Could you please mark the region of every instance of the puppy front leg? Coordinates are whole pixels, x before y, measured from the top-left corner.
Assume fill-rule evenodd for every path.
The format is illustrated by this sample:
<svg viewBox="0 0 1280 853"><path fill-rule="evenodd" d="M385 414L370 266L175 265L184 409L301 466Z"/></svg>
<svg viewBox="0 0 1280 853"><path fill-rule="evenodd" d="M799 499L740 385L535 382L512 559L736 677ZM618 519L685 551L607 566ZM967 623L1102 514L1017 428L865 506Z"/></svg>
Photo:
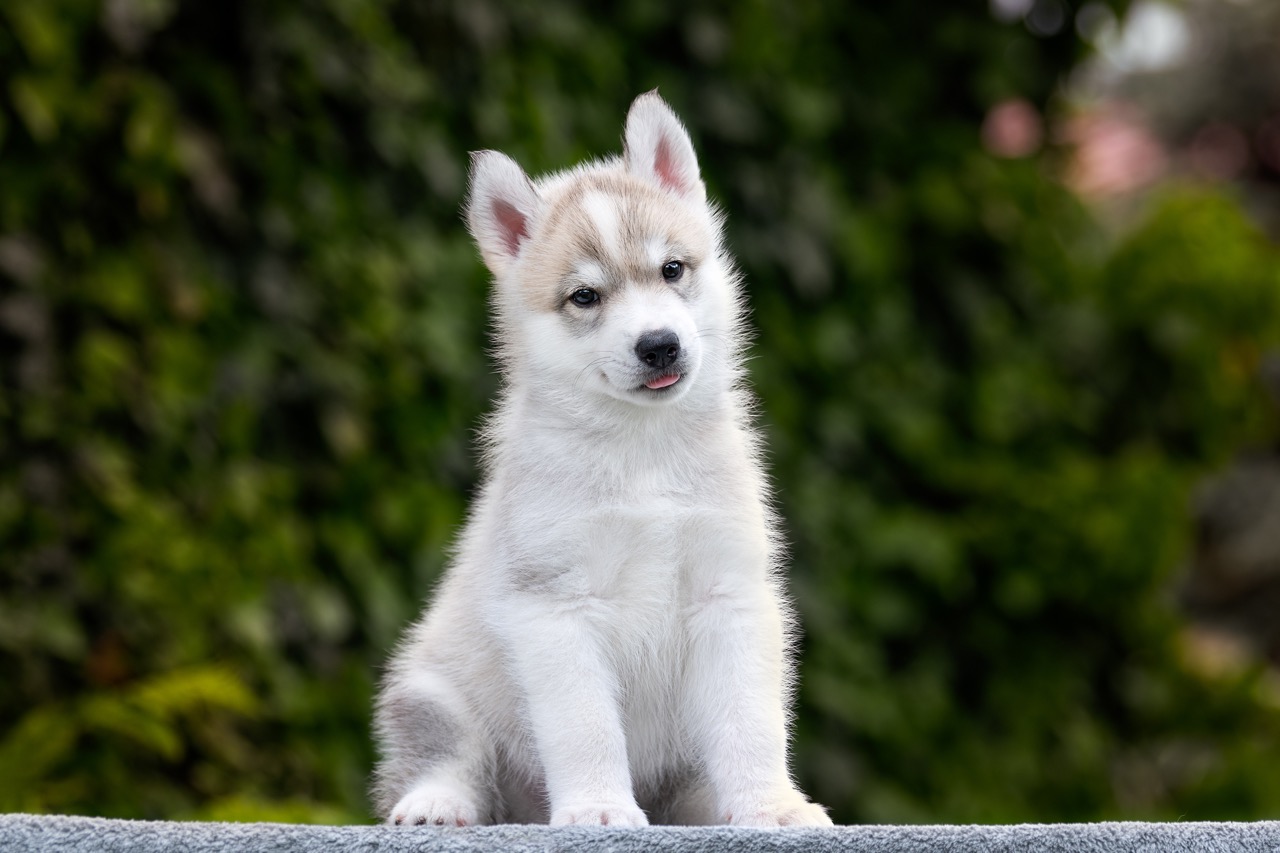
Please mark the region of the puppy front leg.
<svg viewBox="0 0 1280 853"><path fill-rule="evenodd" d="M627 755L626 738L618 702L619 688L617 676L608 665L601 638L584 611L553 607L545 600L525 601L517 608L520 617L510 620L509 648L529 710L535 742L544 769L550 803L550 824L570 824L642 826L649 822L634 797Z"/></svg>
<svg viewBox="0 0 1280 853"><path fill-rule="evenodd" d="M809 802L793 783L787 769L787 717L784 705L788 673L785 657L783 620L777 594L763 581L757 585L715 587L692 606L689 619L690 643L685 685L685 716L701 750L716 797L720 820L737 825L768 827L832 824L823 807Z"/></svg>

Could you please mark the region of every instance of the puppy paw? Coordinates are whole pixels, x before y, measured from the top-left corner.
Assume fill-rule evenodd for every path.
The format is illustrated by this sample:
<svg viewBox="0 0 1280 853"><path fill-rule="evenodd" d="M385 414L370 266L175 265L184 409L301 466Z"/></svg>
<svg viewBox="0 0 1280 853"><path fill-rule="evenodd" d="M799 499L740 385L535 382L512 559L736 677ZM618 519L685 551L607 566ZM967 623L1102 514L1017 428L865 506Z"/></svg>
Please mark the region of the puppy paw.
<svg viewBox="0 0 1280 853"><path fill-rule="evenodd" d="M786 796L763 801L746 803L737 808L731 809L725 816L728 823L737 826L765 828L820 826L832 826L833 823L822 806L808 801L798 792L792 792Z"/></svg>
<svg viewBox="0 0 1280 853"><path fill-rule="evenodd" d="M551 815L550 824L554 826L563 825L618 826L631 827L648 826L647 815L633 802L586 802L574 803L556 808Z"/></svg>
<svg viewBox="0 0 1280 853"><path fill-rule="evenodd" d="M421 826L458 827L478 824L479 820L479 810L473 800L463 792L435 784L423 784L414 789L396 804L388 817L388 823L401 826Z"/></svg>

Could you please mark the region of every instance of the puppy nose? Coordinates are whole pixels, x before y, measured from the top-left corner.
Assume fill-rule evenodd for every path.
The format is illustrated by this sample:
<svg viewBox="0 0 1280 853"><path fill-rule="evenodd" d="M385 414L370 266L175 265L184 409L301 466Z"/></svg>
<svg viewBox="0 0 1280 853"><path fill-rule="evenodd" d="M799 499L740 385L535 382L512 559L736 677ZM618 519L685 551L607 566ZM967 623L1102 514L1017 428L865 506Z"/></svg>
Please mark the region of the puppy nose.
<svg viewBox="0 0 1280 853"><path fill-rule="evenodd" d="M636 352L639 360L647 366L660 369L668 367L678 359L680 352L680 342L676 333L668 328L656 331L647 332L640 337L636 345Z"/></svg>

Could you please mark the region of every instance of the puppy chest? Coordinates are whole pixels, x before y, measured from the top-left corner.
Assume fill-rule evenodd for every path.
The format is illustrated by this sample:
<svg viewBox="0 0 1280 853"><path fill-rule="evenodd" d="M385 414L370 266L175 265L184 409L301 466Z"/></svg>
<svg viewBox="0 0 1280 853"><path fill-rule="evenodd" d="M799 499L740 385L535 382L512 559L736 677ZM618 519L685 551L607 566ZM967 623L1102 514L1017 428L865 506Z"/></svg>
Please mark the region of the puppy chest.
<svg viewBox="0 0 1280 853"><path fill-rule="evenodd" d="M678 572L684 552L688 551L686 526L672 507L651 506L601 509L589 514L579 536L578 566L587 594L599 599L634 606L646 603L667 604L678 587Z"/></svg>

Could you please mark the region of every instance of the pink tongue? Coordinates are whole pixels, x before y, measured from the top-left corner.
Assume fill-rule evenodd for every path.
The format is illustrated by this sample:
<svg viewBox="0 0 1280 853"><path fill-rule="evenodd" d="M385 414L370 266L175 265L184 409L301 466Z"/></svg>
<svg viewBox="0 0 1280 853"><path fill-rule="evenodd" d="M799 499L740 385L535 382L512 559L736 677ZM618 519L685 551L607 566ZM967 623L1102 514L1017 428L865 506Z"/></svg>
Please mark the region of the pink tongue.
<svg viewBox="0 0 1280 853"><path fill-rule="evenodd" d="M655 390L669 386L677 382L680 378L680 374L674 374L647 381L644 384L649 388Z"/></svg>

